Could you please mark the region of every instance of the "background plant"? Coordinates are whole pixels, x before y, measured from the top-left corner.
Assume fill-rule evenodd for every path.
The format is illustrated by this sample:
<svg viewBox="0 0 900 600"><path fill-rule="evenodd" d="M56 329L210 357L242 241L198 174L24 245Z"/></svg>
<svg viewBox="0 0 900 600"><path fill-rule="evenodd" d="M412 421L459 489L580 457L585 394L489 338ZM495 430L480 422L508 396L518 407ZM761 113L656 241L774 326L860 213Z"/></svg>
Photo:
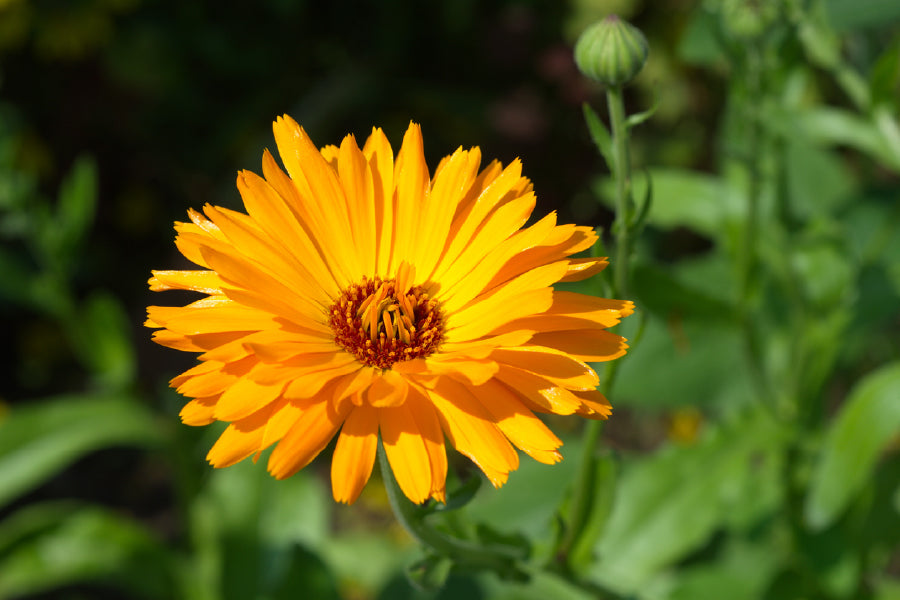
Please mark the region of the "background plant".
<svg viewBox="0 0 900 600"><path fill-rule="evenodd" d="M897 453L900 428L900 130L897 123L900 9L887 0L681 3L591 2L369 3L340 10L316 3L268 0L249 12L244 5L97 0L61 3L12 1L0 4L0 307L9 356L2 366L4 411L0 427L0 597L123 598L329 598L592 598L894 598L900 595L900 464ZM650 40L650 62L623 95L628 115L658 106L652 118L630 129L634 196L640 203L652 181L652 204L630 260L629 294L641 309L645 328L633 352L623 359L610 395L617 412L605 426L592 471L585 525L561 564L557 551L572 521L570 487L578 478L584 433L565 419L552 425L565 433L564 463L551 467L525 462L501 491L484 489L438 525L449 534L530 549L518 572L474 572L437 559L433 573L450 575L441 589L424 593L408 585L404 571L421 559L420 549L394 523L381 485L372 484L353 508L335 505L314 471L278 483L250 464L213 472L202 461L213 435L178 424L179 399L165 383L188 364L150 344L140 324L149 269L174 263L170 225L190 205L238 203L231 173L256 162L274 115L289 111L319 140L382 125L394 141L411 117L427 125L431 158L459 145L477 145L506 162L520 155L539 195L539 213L556 208L565 222L592 223L611 233L615 184L582 118L583 101L605 116L604 89L591 87L574 69L570 47L584 26L614 11L640 26ZM601 294L610 281L597 277L589 290Z"/></svg>

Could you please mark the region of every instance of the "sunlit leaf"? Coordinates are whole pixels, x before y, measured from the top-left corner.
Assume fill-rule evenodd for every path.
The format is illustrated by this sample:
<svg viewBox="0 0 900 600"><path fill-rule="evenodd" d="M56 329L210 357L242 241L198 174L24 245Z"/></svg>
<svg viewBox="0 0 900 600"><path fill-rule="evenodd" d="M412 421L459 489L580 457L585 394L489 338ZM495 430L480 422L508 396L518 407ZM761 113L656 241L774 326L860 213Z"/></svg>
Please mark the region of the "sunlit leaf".
<svg viewBox="0 0 900 600"><path fill-rule="evenodd" d="M759 463L778 450L782 436L781 430L764 411L756 411L711 432L695 446L670 448L623 470L611 516L597 547L599 558L590 576L621 591L632 592L640 588L652 574L702 546L716 530L728 522L730 513L742 504L758 502L759 497L746 495L740 482L757 477Z"/></svg>
<svg viewBox="0 0 900 600"><path fill-rule="evenodd" d="M120 389L132 381L136 368L136 361L130 333L131 329L128 316L120 301L110 294L100 292L96 292L87 298L81 310L80 319L68 325L71 329L76 352L83 362L87 364L98 382L108 388Z"/></svg>
<svg viewBox="0 0 900 600"><path fill-rule="evenodd" d="M12 408L0 424L0 507L33 488L82 456L95 450L116 445L141 446L155 445L163 441L163 431L150 413L136 399L125 396L112 397L68 396L29 405L23 405Z"/></svg>
<svg viewBox="0 0 900 600"><path fill-rule="evenodd" d="M726 183L723 179L707 174L685 170L660 168L648 170L648 176L652 179L653 193L653 202L646 220L647 225L668 229L683 226L715 239L722 237L725 223L737 220L742 212L741 194ZM614 183L610 178L599 180L599 197L606 199L613 198ZM645 197L647 192L647 177L635 176L633 192L636 197Z"/></svg>
<svg viewBox="0 0 900 600"><path fill-rule="evenodd" d="M813 477L805 506L805 519L812 528L819 529L826 527L835 520L866 485L880 455L890 440L900 431L900 363L891 363L868 375L855 386L831 427L823 448L821 458Z"/></svg>
<svg viewBox="0 0 900 600"><path fill-rule="evenodd" d="M598 115L586 102L583 106L584 115L592 139L610 171L614 171L615 159L612 138L608 130Z"/></svg>
<svg viewBox="0 0 900 600"><path fill-rule="evenodd" d="M79 157L68 174L61 184L56 212L56 222L61 231L62 245L59 250L71 252L85 236L93 220L97 202L97 170L94 161L87 157Z"/></svg>
<svg viewBox="0 0 900 600"><path fill-rule="evenodd" d="M11 515L0 524L0 598L14 598L50 590L67 584L90 583L104 587L113 587L128 591L132 597L163 600L177 596L172 568L174 558L146 529L127 519L100 508L63 503L31 506Z"/></svg>

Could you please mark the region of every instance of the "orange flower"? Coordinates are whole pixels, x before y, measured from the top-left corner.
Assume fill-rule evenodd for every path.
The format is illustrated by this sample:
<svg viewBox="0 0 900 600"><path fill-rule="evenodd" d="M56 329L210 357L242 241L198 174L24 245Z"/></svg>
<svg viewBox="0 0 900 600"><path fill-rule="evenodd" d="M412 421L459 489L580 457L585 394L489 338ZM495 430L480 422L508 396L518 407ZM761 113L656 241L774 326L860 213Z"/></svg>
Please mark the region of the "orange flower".
<svg viewBox="0 0 900 600"><path fill-rule="evenodd" d="M263 177L244 170L236 181L248 214L208 205L200 213L189 211L190 223L176 223L178 249L203 270L152 272L151 290L184 289L207 295L184 307L150 307L147 325L155 328L154 341L173 348L200 353L199 364L171 381L190 400L180 413L185 424L230 423L207 456L214 467L229 466L274 445L267 467L276 478L286 478L310 463L338 433L332 464L333 495L337 501L354 502L371 474L379 433L398 484L411 501L444 500L447 465L445 439L479 466L496 487L519 465L516 447L543 463L556 463L561 442L533 412L607 418L611 407L597 390L598 376L587 363L614 359L625 353L626 340L605 330L633 311L632 303L554 290L555 282L585 279L608 264L601 258L567 258L591 246L597 237L591 228L557 224L553 213L525 228L536 198L518 160L504 168L496 160L480 171L480 149L458 150L441 161L432 177L425 163L420 128L411 123L396 157L382 131L375 128L361 150L351 135L340 145L317 149L301 127L286 115L274 123L275 138L288 177L267 150L263 157Z"/></svg>

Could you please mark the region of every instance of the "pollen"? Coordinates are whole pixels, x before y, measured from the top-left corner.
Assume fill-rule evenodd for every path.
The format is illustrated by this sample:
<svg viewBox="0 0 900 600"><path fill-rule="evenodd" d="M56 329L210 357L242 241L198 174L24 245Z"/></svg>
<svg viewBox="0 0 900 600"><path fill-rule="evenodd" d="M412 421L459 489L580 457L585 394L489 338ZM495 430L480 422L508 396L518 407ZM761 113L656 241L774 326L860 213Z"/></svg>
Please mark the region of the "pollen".
<svg viewBox="0 0 900 600"><path fill-rule="evenodd" d="M421 286L411 286L413 271L405 262L399 270L396 279L367 278L346 288L330 311L330 323L335 335L335 342L355 357L361 364L388 370L395 363L431 355L437 350L443 338L444 320L438 302L430 297Z"/></svg>

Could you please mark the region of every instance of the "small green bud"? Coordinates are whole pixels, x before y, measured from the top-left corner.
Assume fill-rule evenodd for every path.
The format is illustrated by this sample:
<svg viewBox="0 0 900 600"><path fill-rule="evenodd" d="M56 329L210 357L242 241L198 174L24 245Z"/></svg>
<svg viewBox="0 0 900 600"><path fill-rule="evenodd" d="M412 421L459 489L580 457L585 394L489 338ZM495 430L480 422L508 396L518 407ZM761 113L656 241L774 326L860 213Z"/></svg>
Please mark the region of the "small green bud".
<svg viewBox="0 0 900 600"><path fill-rule="evenodd" d="M609 86L619 86L632 80L640 71L647 60L649 49L646 38L640 30L615 15L610 15L601 21L587 28L578 39L575 48L575 61L580 71L588 77Z"/></svg>

